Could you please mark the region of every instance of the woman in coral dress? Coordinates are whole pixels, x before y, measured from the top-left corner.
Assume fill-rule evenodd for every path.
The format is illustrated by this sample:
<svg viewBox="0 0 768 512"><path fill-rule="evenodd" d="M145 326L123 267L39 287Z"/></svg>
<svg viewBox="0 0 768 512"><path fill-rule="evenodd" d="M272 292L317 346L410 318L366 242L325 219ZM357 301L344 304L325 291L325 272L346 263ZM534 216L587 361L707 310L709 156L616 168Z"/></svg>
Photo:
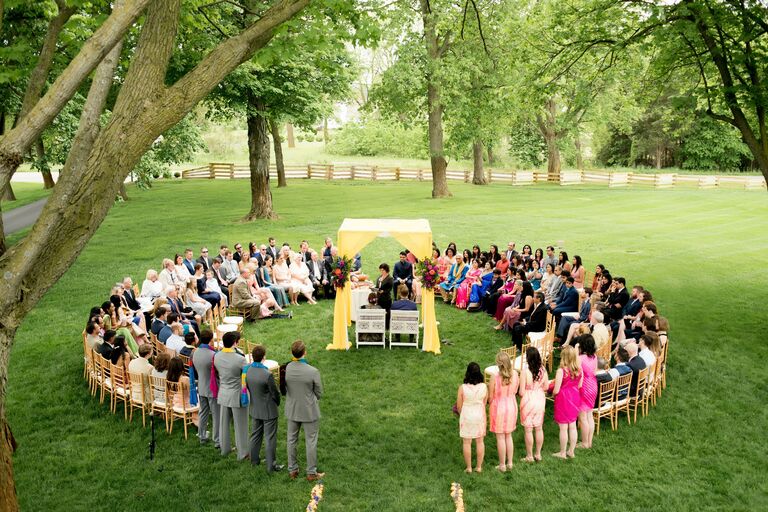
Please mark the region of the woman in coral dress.
<svg viewBox="0 0 768 512"><path fill-rule="evenodd" d="M501 322L496 328L511 330L515 324L519 322L521 318L525 317L530 314L533 308L533 290L531 284L527 281L522 281L522 287L521 296L517 306L515 307L509 307L504 311Z"/></svg>
<svg viewBox="0 0 768 512"><path fill-rule="evenodd" d="M496 361L499 371L490 382L489 394L490 398L490 431L496 434L499 463L497 469L502 472L513 467L513 449L512 432L516 429L517 415L518 411L516 397L518 390L519 381L517 373L513 368L509 356L503 352L499 352L496 357Z"/></svg>
<svg viewBox="0 0 768 512"><path fill-rule="evenodd" d="M476 472L482 472L482 465L484 457L484 439L487 427L486 412L485 408L488 396L488 389L484 381L484 377L477 362L472 362L468 365L463 384L458 388L457 403L457 408L460 414L460 434L463 444L463 455L466 467L465 472L472 473L471 452L472 439L475 440L477 456Z"/></svg>
<svg viewBox="0 0 768 512"><path fill-rule="evenodd" d="M500 296L496 305L496 310L494 316L500 326L502 321L505 310L510 307L515 308L519 306L522 296L522 280L515 280L512 291L504 294ZM501 327L497 325L496 329L501 329Z"/></svg>
<svg viewBox="0 0 768 512"><path fill-rule="evenodd" d="M472 260L471 267L464 280L457 288L456 297L456 307L460 309L466 309L468 303L470 291L473 284L477 283L482 274L482 270L479 266L479 262L476 260Z"/></svg>
<svg viewBox="0 0 768 512"><path fill-rule="evenodd" d="M582 386L583 374L581 370L578 356L575 347L567 346L561 351L561 359L552 388L552 392L554 396L554 420L559 425L560 451L552 455L558 458L574 458L577 439L577 430L576 425L581 405L580 389Z"/></svg>
<svg viewBox="0 0 768 512"><path fill-rule="evenodd" d="M546 398L545 393L549 385L547 373L543 366L538 348L529 347L525 354L527 366L522 369L519 393L521 397L520 406L520 421L525 430L526 457L522 460L528 462L541 461L541 451L544 438L542 429L546 404ZM535 429L536 455L533 454L534 438Z"/></svg>
<svg viewBox="0 0 768 512"><path fill-rule="evenodd" d="M579 352L579 358L583 375L583 382L580 391L581 402L579 416L579 425L581 436L581 442L577 447L584 448L591 448L595 425L592 411L594 407L598 391L598 386L595 374L597 370L598 361L596 355L596 347L594 337L590 334L584 334L574 339Z"/></svg>

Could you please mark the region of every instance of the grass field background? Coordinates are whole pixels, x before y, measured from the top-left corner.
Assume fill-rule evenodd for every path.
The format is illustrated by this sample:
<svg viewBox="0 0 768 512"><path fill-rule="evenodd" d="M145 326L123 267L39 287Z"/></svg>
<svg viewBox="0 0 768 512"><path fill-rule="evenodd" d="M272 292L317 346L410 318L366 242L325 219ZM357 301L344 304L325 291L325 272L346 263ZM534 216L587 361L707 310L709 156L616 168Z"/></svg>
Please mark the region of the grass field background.
<svg viewBox="0 0 768 512"><path fill-rule="evenodd" d="M16 197L15 201L2 200L2 211L6 212L13 209L33 202L48 196L50 194L51 190L44 189L42 183L23 183L14 182L12 185Z"/></svg>
<svg viewBox="0 0 768 512"><path fill-rule="evenodd" d="M19 330L11 359L8 399L8 416L20 446L14 459L22 510L224 510L303 511L312 487L307 481L290 482L285 472L268 478L263 469L221 458L211 446L201 447L194 437L158 432L157 462L148 462L149 429L114 416L89 395L82 377L82 331L89 308L106 300L111 285L129 274L140 284L148 267L160 270L161 260L189 246L217 248L220 243L264 242L270 235L295 246L305 237L317 249L326 235L334 235L344 217L428 218L439 248L454 240L460 249L512 240L538 247L553 243L581 256L589 269L602 262L614 273L650 289L671 325L668 388L650 416L612 433L606 422L592 449L565 463L547 456L559 446L550 408L545 416L545 462L531 466L517 461L514 470L503 475L492 470L497 461L495 439L487 436L485 473L464 475L457 421L450 411L468 361L491 364L499 347L510 345L508 336L492 330L489 317L437 304L441 338L453 341L439 357L410 349L325 352L332 333L332 302L296 306L294 320L263 321L247 326L245 337L268 345L268 357L285 362L290 343L299 337L308 343L308 360L320 369L326 391L321 403L319 467L327 473L321 511L383 510L402 511L453 510L448 488L454 480L464 485L466 510L759 510L768 507L764 437L768 424L765 360L768 353L762 333L768 319L765 306L768 202L765 192L645 190L544 186L525 188L452 184L453 199L430 200L430 184L289 182L289 188L272 190L280 220L242 224L237 221L248 209L249 187L247 181L157 183L150 191L129 190L131 200L116 206L68 273L56 284ZM394 262L401 247L394 239L377 239L362 252L364 269L372 273L380 261ZM285 463L285 420L281 417L278 434L278 458ZM524 454L522 428L514 434L516 460Z"/></svg>

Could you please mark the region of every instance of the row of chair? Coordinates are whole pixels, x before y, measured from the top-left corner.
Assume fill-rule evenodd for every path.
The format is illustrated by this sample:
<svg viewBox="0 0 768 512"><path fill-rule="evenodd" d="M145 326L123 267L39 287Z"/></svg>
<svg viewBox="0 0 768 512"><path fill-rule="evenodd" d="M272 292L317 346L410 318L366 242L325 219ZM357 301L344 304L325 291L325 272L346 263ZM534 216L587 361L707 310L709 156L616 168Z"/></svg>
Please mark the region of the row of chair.
<svg viewBox="0 0 768 512"><path fill-rule="evenodd" d="M390 349L394 346L419 347L419 311L391 310L390 315L390 324L388 330L386 324L386 309L359 309L355 328L356 336L356 348L366 345L386 347L386 333L389 332L389 343ZM413 341L393 341L393 335L407 336L414 336Z"/></svg>

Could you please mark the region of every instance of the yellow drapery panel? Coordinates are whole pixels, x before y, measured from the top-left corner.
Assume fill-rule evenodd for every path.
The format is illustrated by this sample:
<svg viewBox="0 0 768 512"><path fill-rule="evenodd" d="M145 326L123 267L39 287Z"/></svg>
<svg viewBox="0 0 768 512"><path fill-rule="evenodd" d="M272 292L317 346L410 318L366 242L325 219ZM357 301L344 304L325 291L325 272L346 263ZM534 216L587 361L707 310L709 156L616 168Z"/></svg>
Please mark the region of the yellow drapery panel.
<svg viewBox="0 0 768 512"><path fill-rule="evenodd" d="M338 247L339 255L343 255L351 258L377 236L391 236L411 251L420 259L431 256L432 242L432 234L427 220L375 219L345 219L338 232ZM351 287L348 282L343 289L337 291L334 307L334 319L333 342L327 346L327 350L347 350L350 346L347 329L351 322ZM437 354L441 352L434 305L434 290L423 290L422 299L423 350Z"/></svg>

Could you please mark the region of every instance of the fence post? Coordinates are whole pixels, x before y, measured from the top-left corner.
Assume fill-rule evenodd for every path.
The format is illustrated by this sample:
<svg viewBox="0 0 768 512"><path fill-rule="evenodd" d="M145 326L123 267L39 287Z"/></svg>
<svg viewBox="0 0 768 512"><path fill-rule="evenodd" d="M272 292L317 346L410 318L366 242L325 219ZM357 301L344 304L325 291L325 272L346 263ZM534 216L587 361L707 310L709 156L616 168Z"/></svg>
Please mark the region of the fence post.
<svg viewBox="0 0 768 512"><path fill-rule="evenodd" d="M214 163L209 163L209 179L214 179L215 177L215 168Z"/></svg>
<svg viewBox="0 0 768 512"><path fill-rule="evenodd" d="M492 169L490 168L488 168L487 175L487 182L490 183L492 182Z"/></svg>
<svg viewBox="0 0 768 512"><path fill-rule="evenodd" d="M398 181L400 180L400 169L401 168L397 167L395 169L395 180Z"/></svg>
<svg viewBox="0 0 768 512"><path fill-rule="evenodd" d="M469 183L470 179L469 172L470 171L466 170L464 172L464 181L465 183Z"/></svg>
<svg viewBox="0 0 768 512"><path fill-rule="evenodd" d="M333 178L334 167L333 164L328 164L326 167L326 180L332 180Z"/></svg>
<svg viewBox="0 0 768 512"><path fill-rule="evenodd" d="M420 167L418 170L417 168L417 177L418 181L423 181L423 171Z"/></svg>
<svg viewBox="0 0 768 512"><path fill-rule="evenodd" d="M235 177L235 166L234 162L229 164L230 168L230 179L234 179Z"/></svg>
<svg viewBox="0 0 768 512"><path fill-rule="evenodd" d="M373 166L371 173L371 179L372 181L376 181L377 179L378 166Z"/></svg>
<svg viewBox="0 0 768 512"><path fill-rule="evenodd" d="M353 164L350 169L350 180L355 180L355 167Z"/></svg>
<svg viewBox="0 0 768 512"><path fill-rule="evenodd" d="M311 171L312 173L311 163L308 163L307 166L307 179L311 179Z"/></svg>

